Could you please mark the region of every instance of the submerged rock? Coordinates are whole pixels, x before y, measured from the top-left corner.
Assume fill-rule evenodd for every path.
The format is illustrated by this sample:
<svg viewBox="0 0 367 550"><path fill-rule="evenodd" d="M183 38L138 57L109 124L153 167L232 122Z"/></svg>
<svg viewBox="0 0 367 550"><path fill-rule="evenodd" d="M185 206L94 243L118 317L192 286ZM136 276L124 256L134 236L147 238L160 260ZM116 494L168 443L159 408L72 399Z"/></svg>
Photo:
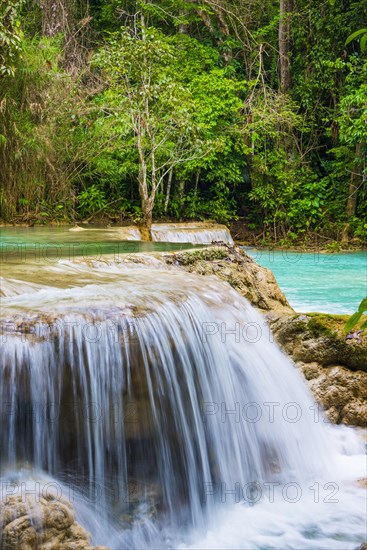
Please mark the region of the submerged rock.
<svg viewBox="0 0 367 550"><path fill-rule="evenodd" d="M74 510L69 502L63 499L46 498L40 497L36 499L29 496L8 496L6 501L0 503L0 549L5 550L108 550L107 547L95 547L90 545L90 535L76 522Z"/></svg>

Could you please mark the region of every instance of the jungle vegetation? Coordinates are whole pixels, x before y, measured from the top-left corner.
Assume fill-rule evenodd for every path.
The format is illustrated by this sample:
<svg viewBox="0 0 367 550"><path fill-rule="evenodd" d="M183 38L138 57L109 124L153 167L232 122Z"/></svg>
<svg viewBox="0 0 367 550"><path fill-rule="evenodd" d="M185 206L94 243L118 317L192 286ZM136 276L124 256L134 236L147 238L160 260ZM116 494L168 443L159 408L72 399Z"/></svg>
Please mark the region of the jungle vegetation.
<svg viewBox="0 0 367 550"><path fill-rule="evenodd" d="M135 221L148 231L153 220L212 220L228 223L240 216L247 228L270 242L293 243L313 235L340 241L367 240L367 3L363 0L45 0L0 0L0 219L7 223L43 223L103 219L118 223Z"/></svg>

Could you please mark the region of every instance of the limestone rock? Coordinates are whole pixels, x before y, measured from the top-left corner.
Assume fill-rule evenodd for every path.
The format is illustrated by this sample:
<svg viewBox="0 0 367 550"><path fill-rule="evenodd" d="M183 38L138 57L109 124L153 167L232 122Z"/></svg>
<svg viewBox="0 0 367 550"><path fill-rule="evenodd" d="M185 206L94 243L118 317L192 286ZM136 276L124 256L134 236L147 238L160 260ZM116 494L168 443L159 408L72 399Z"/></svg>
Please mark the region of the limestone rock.
<svg viewBox="0 0 367 550"><path fill-rule="evenodd" d="M330 421L364 427L367 426L367 336L362 335L361 342L355 341L349 342L345 340L344 326L345 318L338 316L313 314L311 315L300 315L284 316L275 320L272 324L272 328L278 341L285 351L290 355L302 372L315 398L325 410Z"/></svg>
<svg viewBox="0 0 367 550"><path fill-rule="evenodd" d="M283 348L292 358L302 371L315 398L324 408L329 419L333 422L363 427L367 426L367 334L362 334L360 340L346 340L344 330L345 318L340 316L314 314L310 315L296 315L279 317L272 324L272 328L278 341Z"/></svg>
<svg viewBox="0 0 367 550"><path fill-rule="evenodd" d="M358 399L346 404L343 410L342 422L345 424L359 426L363 427L367 426L367 402Z"/></svg>
<svg viewBox="0 0 367 550"><path fill-rule="evenodd" d="M254 306L266 312L281 315L293 313L293 311L284 295L280 289L272 272L268 269L260 266L241 249L236 247L223 246L221 247L213 247L176 253L165 253L161 256L167 264L179 266L186 271L202 275L214 275L227 282L243 296L249 300Z"/></svg>
<svg viewBox="0 0 367 550"><path fill-rule="evenodd" d="M343 316L320 314L311 314L309 315L287 315L277 319L272 324L272 328L279 342L285 350L297 362L311 363L315 362L323 366L342 365L353 370L363 370L367 372L367 332L361 335L360 342L356 340L345 340L344 325L347 317Z"/></svg>
<svg viewBox="0 0 367 550"><path fill-rule="evenodd" d="M90 545L90 535L76 522L74 511L70 503L63 499L56 499L52 497L35 499L30 496L9 496L6 500L0 503L0 549L5 550L109 550L104 547L94 547Z"/></svg>
<svg viewBox="0 0 367 550"><path fill-rule="evenodd" d="M309 371L309 366L300 366L309 382L310 388L316 399L324 408L329 419L334 422L354 425L363 427L367 425L367 403L366 399L367 385L367 373L361 371L353 372L341 366L337 366L330 368L319 368L318 371L319 376L310 379L307 375Z"/></svg>

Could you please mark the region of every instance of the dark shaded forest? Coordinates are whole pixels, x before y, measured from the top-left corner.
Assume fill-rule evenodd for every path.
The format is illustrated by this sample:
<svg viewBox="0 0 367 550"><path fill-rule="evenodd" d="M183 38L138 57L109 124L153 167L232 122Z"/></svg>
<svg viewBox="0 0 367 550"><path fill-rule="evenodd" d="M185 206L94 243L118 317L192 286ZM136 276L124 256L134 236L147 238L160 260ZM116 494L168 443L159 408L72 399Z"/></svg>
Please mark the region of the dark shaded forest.
<svg viewBox="0 0 367 550"><path fill-rule="evenodd" d="M6 223L44 223L106 220L112 223L137 222L148 229L153 220L210 220L227 223L238 219L264 243L273 242L288 245L316 236L337 241L363 243L367 238L367 5L365 0L350 1L342 0L160 0L0 0L0 219Z"/></svg>

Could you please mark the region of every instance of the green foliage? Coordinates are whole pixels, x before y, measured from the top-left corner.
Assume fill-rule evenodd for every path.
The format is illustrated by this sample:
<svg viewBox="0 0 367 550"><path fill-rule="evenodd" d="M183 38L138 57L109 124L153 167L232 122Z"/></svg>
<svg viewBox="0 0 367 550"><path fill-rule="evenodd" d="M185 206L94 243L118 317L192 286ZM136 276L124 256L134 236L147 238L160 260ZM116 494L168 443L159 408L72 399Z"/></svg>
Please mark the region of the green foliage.
<svg viewBox="0 0 367 550"><path fill-rule="evenodd" d="M345 42L345 45L347 45L351 42L357 38L359 38L360 42L360 48L363 53L366 49L367 47L367 28L363 28L356 31L349 36Z"/></svg>
<svg viewBox="0 0 367 550"><path fill-rule="evenodd" d="M341 98L340 103L338 117L338 122L340 130L340 143L354 146L358 143L367 142L367 123L366 125L367 116L367 58L363 63L357 58L352 58L348 64L348 74L345 80L345 95Z"/></svg>
<svg viewBox="0 0 367 550"><path fill-rule="evenodd" d="M24 0L0 0L0 76L14 75L17 59L22 49L22 35L20 17L20 10Z"/></svg>
<svg viewBox="0 0 367 550"><path fill-rule="evenodd" d="M6 220L41 221L91 216L102 211L115 218L127 217L136 220L144 218L141 185L144 165L148 193L154 204L154 216L178 219L209 219L227 222L243 214L254 231L261 232L268 243L292 244L313 234L328 238L334 247L348 228L349 236L367 241L367 110L367 4L361 0L350 2L299 0L289 13L291 86L284 95L279 74L279 2L230 0L195 2L188 0L103 0L90 2L90 22L74 21L72 47L68 36L44 37L42 33L47 15L36 2L25 2L0 0L0 217ZM355 178L356 208L347 212L352 173ZM74 13L84 13L83 3L76 0Z"/></svg>
<svg viewBox="0 0 367 550"><path fill-rule="evenodd" d="M367 297L365 297L361 302L358 308L358 311L356 312L350 317L345 325L345 331L348 332L357 326L357 325L362 317L363 314L367 312ZM367 321L364 321L360 327L362 330L367 328Z"/></svg>
<svg viewBox="0 0 367 550"><path fill-rule="evenodd" d="M174 217L179 219L198 220L212 220L221 223L228 223L232 220L236 219L236 202L231 195L230 189L222 183L219 182L210 188L210 194L200 193L194 189L187 192L183 198L175 197L170 204L169 213ZM162 215L163 211L159 211L159 205L156 212Z"/></svg>
<svg viewBox="0 0 367 550"><path fill-rule="evenodd" d="M72 213L74 192L72 186L79 170L77 159L80 152L79 146L74 140L74 120L79 108L79 95L74 82L59 66L62 55L60 37L53 39L44 39L24 40L22 44L23 53L16 68L16 77L8 76L0 81L1 108L0 113L0 133L2 137L0 145L0 178L2 189L0 208L0 218L11 219L15 217L21 221L65 219Z"/></svg>
<svg viewBox="0 0 367 550"><path fill-rule="evenodd" d="M105 193L95 185L92 185L80 193L79 193L77 197L79 205L78 209L82 216L93 214L104 209L107 204Z"/></svg>
<svg viewBox="0 0 367 550"><path fill-rule="evenodd" d="M265 98L261 97L254 101L251 107L251 123L247 125L245 131L251 141L254 158L251 166L252 174L252 188L247 197L255 204L265 226L271 228L276 239L279 232L284 240L289 232L294 235L306 230L316 228L322 219L325 200L324 195L326 180L319 180L308 165L302 163L295 146L297 133L302 131L305 136L309 132L302 119L297 112L297 106L292 102L278 95L272 97L268 95L265 102Z"/></svg>
<svg viewBox="0 0 367 550"><path fill-rule="evenodd" d="M173 169L179 180L190 182L197 172L201 171L206 181L215 182L209 195L214 198L200 198L197 192L190 192L179 200L182 214L188 218L203 217L205 208L207 216L228 220L233 214L234 208L232 202L226 203L226 195L218 196L219 187L228 192L224 182L235 183L241 180L240 166L244 159L233 162L235 150L242 137L236 124L242 103L239 97L241 83L227 77L226 70L218 67L218 55L216 51L187 36L167 37L155 29L146 28L144 36L131 36L127 29L111 35L105 48L100 50L92 63L104 73L108 84L103 93L96 96L94 101L98 111L93 114L94 124L90 127L94 139L111 139L103 157L103 163L115 165L111 179L124 181L133 175L138 178L141 155L144 155L144 168L147 172L149 189L153 191L154 179L158 190L163 187L168 171ZM155 213L163 213L163 195L156 198ZM100 170L101 159L94 162L94 170ZM177 209L174 203L170 210L174 213ZM231 159L223 164L224 157Z"/></svg>

